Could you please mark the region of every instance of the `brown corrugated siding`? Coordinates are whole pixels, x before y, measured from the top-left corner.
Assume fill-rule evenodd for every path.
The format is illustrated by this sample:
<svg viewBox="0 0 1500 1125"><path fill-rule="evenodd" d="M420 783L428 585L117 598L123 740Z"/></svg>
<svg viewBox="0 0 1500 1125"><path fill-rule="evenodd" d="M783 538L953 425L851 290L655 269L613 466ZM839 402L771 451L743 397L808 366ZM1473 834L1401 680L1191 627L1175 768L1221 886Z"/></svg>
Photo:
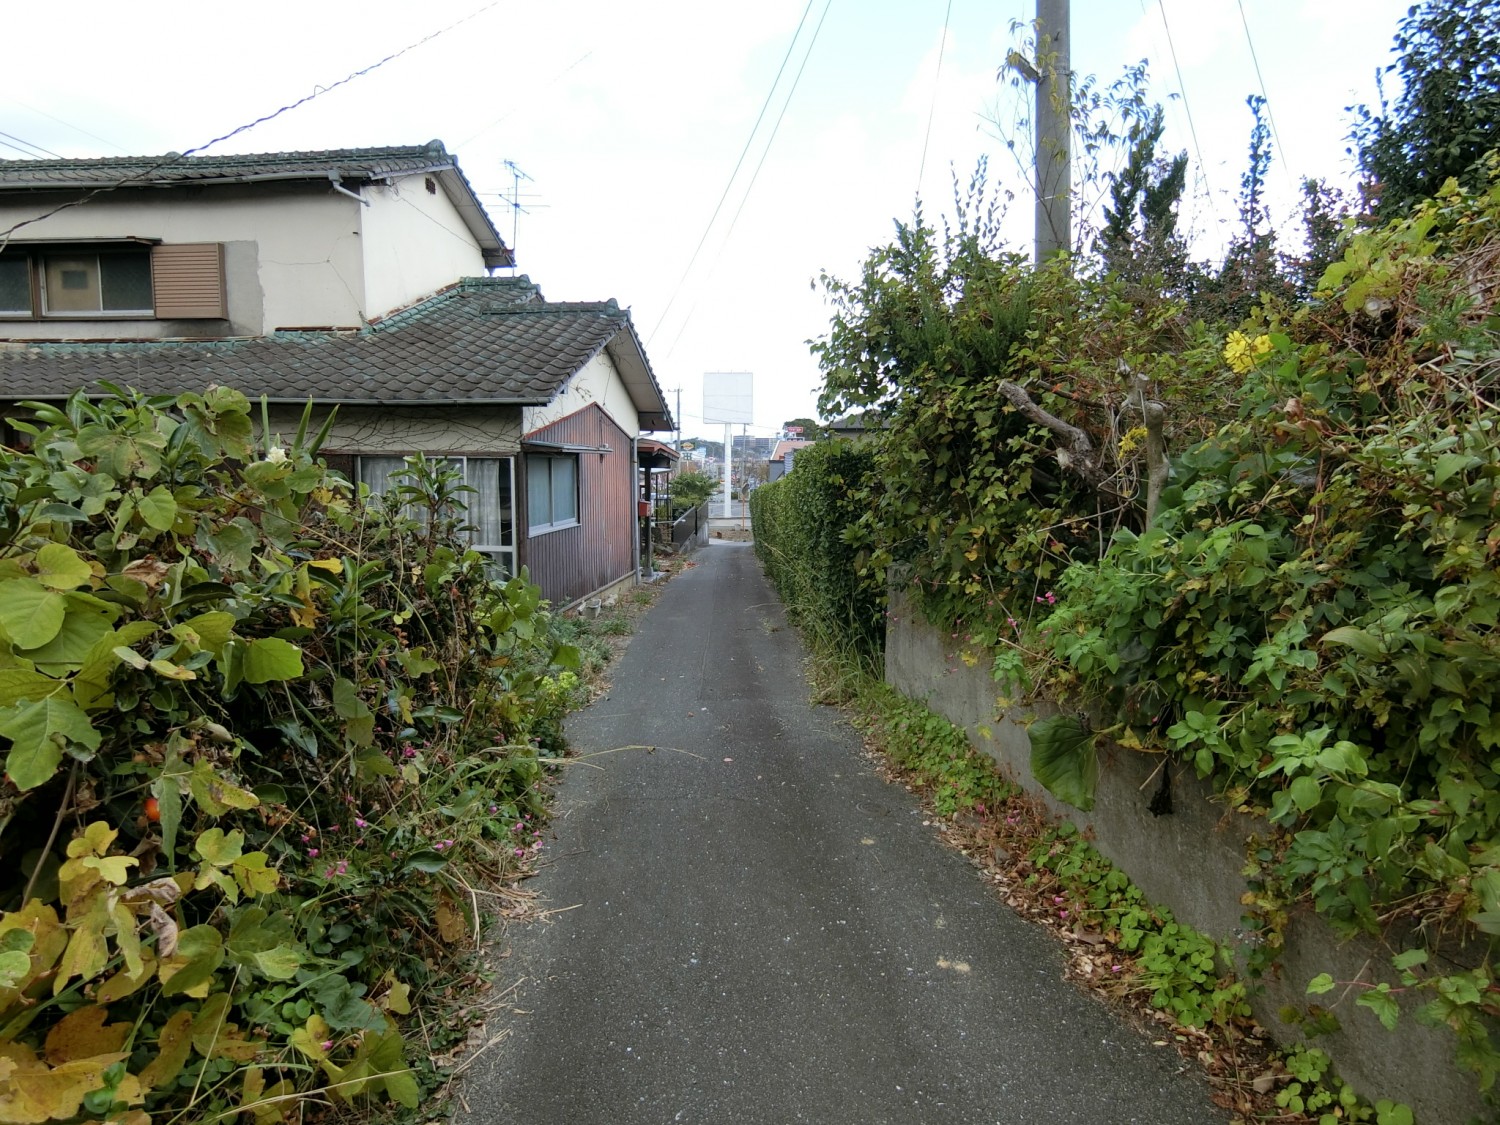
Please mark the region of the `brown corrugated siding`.
<svg viewBox="0 0 1500 1125"><path fill-rule="evenodd" d="M631 574L634 567L634 537L637 531L635 492L636 469L630 439L598 406L592 405L527 435L526 440L590 447L610 446L611 453L578 453L579 483L579 526L526 537L520 558L545 596L557 605L565 605ZM527 495L523 458L518 464L517 496L523 505Z"/></svg>
<svg viewBox="0 0 1500 1125"><path fill-rule="evenodd" d="M152 248L152 279L155 313L157 319L222 319L227 318L222 245L217 243L163 244Z"/></svg>

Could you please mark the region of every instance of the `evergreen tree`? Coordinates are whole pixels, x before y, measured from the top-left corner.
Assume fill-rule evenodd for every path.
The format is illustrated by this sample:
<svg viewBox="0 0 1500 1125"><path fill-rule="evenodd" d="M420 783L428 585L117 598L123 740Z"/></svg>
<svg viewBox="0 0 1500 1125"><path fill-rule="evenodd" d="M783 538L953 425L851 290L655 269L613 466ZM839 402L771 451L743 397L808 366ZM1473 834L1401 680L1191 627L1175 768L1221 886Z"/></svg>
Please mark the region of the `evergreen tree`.
<svg viewBox="0 0 1500 1125"><path fill-rule="evenodd" d="M1393 106L1386 103L1383 92L1378 114L1363 105L1353 108L1357 118L1350 134L1354 152L1366 177L1376 219L1385 220L1405 213L1415 201L1434 195L1450 176L1467 186L1480 187L1486 182L1484 155L1500 147L1500 4L1493 0L1426 0L1412 7L1401 23L1392 49L1400 56L1383 73L1398 73L1403 86Z"/></svg>

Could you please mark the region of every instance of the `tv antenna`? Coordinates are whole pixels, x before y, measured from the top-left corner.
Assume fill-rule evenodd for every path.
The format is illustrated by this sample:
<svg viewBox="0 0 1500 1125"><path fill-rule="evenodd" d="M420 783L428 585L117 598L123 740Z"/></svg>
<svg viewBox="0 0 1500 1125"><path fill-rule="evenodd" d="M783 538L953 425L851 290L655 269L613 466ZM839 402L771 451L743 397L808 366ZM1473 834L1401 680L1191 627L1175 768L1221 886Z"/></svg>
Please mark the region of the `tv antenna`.
<svg viewBox="0 0 1500 1125"><path fill-rule="evenodd" d="M534 182L514 161L508 159L503 161L503 166L511 178L511 190L509 194L501 193L500 198L512 210L512 240L510 246L514 259L518 235L519 214L529 213L529 208L522 205L521 181ZM512 266L512 272L517 268Z"/></svg>

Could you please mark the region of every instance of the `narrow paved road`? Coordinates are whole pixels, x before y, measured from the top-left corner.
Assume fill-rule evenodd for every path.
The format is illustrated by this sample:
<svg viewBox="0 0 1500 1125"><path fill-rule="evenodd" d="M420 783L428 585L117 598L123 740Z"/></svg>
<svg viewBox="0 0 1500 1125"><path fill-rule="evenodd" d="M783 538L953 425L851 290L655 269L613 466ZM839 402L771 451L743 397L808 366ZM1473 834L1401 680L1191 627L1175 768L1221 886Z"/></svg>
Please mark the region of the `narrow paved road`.
<svg viewBox="0 0 1500 1125"><path fill-rule="evenodd" d="M568 767L547 869L530 884L557 912L550 922L510 927L503 983L523 978L507 1038L482 1055L465 1080L466 1123L549 1125L858 1123L1060 1123L1190 1125L1223 1121L1200 1079L1063 979L1063 956L1050 939L997 902L964 859L939 845L910 794L877 778L859 755L857 738L833 710L808 704L800 648L748 545L715 543L663 591L617 668L613 691L569 725L583 763Z"/></svg>

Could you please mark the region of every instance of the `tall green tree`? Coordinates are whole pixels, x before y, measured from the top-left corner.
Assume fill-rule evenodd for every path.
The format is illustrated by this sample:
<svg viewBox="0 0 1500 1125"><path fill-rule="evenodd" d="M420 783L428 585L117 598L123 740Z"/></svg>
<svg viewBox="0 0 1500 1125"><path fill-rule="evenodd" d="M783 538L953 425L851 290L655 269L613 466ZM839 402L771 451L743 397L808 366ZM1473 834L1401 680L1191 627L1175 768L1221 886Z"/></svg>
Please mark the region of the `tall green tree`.
<svg viewBox="0 0 1500 1125"><path fill-rule="evenodd" d="M1472 189L1485 183L1484 155L1500 147L1500 5L1493 0L1426 0L1411 7L1399 26L1393 49L1399 58L1377 75L1397 73L1403 85L1393 104L1387 103L1383 91L1378 113L1363 105L1354 108L1356 119L1350 134L1352 150L1368 180L1375 218L1385 220L1405 213L1415 201L1433 196L1450 176Z"/></svg>

